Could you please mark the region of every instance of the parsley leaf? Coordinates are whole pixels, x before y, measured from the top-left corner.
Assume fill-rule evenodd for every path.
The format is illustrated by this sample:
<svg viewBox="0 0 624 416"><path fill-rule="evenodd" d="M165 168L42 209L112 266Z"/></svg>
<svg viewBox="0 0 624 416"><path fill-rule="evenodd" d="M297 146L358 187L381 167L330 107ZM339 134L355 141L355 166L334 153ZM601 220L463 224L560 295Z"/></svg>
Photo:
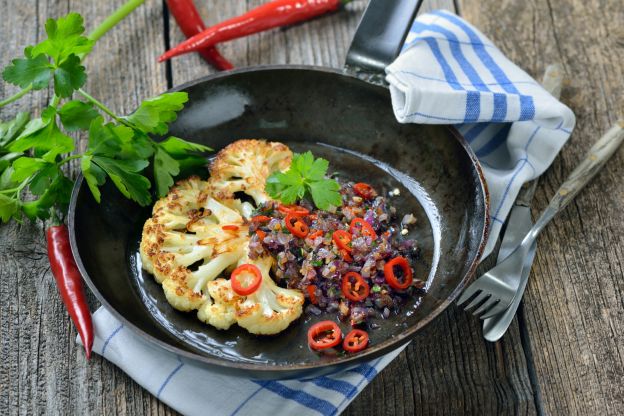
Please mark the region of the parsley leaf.
<svg viewBox="0 0 624 416"><path fill-rule="evenodd" d="M62 123L64 127L67 131L87 130L94 119L98 117L99 113L94 109L92 105L77 100L73 100L64 104L58 112Z"/></svg>
<svg viewBox="0 0 624 416"><path fill-rule="evenodd" d="M165 196L174 182L173 177L179 174L180 168L178 161L174 159L164 150L160 146L156 148L156 150L154 157L154 175L156 183L156 189L159 197Z"/></svg>
<svg viewBox="0 0 624 416"><path fill-rule="evenodd" d="M33 57L31 47L27 47L24 52L25 59L16 59L12 60L11 65L7 66L3 71L2 76L5 81L23 88L25 88L32 84L33 89L38 90L47 87L53 72L53 68L50 64L47 57L43 54L39 54Z"/></svg>
<svg viewBox="0 0 624 416"><path fill-rule="evenodd" d="M9 197L3 194L0 194L0 220L3 222L7 222L19 212L20 206L19 200Z"/></svg>
<svg viewBox="0 0 624 416"><path fill-rule="evenodd" d="M166 134L168 130L168 124L176 119L178 110L179 112L188 100L188 94L184 92L175 92L171 93L166 93L143 101L135 112L124 118L130 123L140 130L148 134L153 133L153 134L162 135Z"/></svg>
<svg viewBox="0 0 624 416"><path fill-rule="evenodd" d="M101 202L101 194L99 190L99 186L104 185L106 178L106 173L98 166L92 163L93 156L89 155L86 155L81 158L81 170L89 188L93 195L95 200L99 203Z"/></svg>
<svg viewBox="0 0 624 416"><path fill-rule="evenodd" d="M339 191L341 186L334 180L325 178L326 173L329 165L327 160L320 158L315 159L312 153L309 151L302 154L294 154L291 166L287 172L276 172L267 178L265 189L270 196L280 200L286 204L291 204L299 200L303 199L306 195L310 195L315 205L320 209L327 209L331 206L340 206L342 201Z"/></svg>
<svg viewBox="0 0 624 416"><path fill-rule="evenodd" d="M210 147L195 143L189 142L177 137L171 136L164 141L159 144L165 151L171 155L183 156L188 155L189 152L202 152L213 151Z"/></svg>
<svg viewBox="0 0 624 416"><path fill-rule="evenodd" d="M103 156L92 156L92 162L104 171L108 175L119 190L125 197L134 200L142 206L148 205L151 201L151 196L149 192L150 184L149 180L138 173L144 169L149 163L147 160L118 160Z"/></svg>
<svg viewBox="0 0 624 416"><path fill-rule="evenodd" d="M74 144L73 139L61 132L56 123L54 116L54 108L48 107L42 114L41 118L31 120L17 139L9 146L9 150L13 152L23 152L32 148L36 157L41 157L47 161L53 162L59 154L71 152L74 148Z"/></svg>
<svg viewBox="0 0 624 416"><path fill-rule="evenodd" d="M56 19L49 19L46 21L45 28L48 38L37 45L33 49L33 54L46 54L52 57L57 65L61 63L72 54L77 55L85 54L91 51L94 44L95 43L82 34L85 32L83 17L77 13L69 13L67 16Z"/></svg>
<svg viewBox="0 0 624 416"><path fill-rule="evenodd" d="M23 130L30 119L30 115L25 112L19 112L15 118L11 120L6 122L0 123L0 152L3 151L2 147L6 146L16 138Z"/></svg>
<svg viewBox="0 0 624 416"><path fill-rule="evenodd" d="M86 77L85 67L80 64L80 58L72 54L63 62L62 62L54 72L54 90L56 95L63 98L71 96L74 90L76 90L83 86L86 81L87 75Z"/></svg>

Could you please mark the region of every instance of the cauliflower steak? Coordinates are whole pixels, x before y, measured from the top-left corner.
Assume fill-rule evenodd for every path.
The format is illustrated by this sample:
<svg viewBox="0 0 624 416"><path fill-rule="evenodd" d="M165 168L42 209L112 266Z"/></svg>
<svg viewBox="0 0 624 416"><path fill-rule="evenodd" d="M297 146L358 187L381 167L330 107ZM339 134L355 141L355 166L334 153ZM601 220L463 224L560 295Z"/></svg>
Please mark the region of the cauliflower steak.
<svg viewBox="0 0 624 416"><path fill-rule="evenodd" d="M275 334L282 331L302 313L304 298L301 292L278 287L269 274L273 261L271 256L252 260L248 257L249 235L248 221L254 209L251 204L235 198L235 192L243 192L252 197L257 204L270 199L264 191L266 178L276 170L284 170L289 167L292 154L286 145L256 140L240 140L229 145L219 153L211 167L211 177L207 182L195 176L178 182L165 197L155 203L151 217L144 224L140 249L143 268L154 276L155 280L161 284L167 300L175 309L186 312L196 310L198 319L219 329L227 329L235 323L255 334ZM246 263L255 264L262 271L262 281L258 290L247 296L240 296L232 288L228 274L234 267Z"/></svg>

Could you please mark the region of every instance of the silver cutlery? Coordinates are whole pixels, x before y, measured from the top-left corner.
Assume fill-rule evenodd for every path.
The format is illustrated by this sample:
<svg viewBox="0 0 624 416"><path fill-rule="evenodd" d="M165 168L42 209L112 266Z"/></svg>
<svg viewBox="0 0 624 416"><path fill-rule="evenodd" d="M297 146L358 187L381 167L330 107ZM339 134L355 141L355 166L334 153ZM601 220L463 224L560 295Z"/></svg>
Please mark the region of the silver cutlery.
<svg viewBox="0 0 624 416"><path fill-rule="evenodd" d="M523 237L533 225L530 212L530 207L539 179L538 177L524 185L520 191L509 216L497 257L497 263L502 262L520 243ZM535 255L537 242L534 242L529 251L520 276L520 285L512 303L506 310L497 315L483 320L483 335L486 340L494 342L500 339L508 329L518 308L527 285L528 280ZM563 67L559 64L547 66L541 85L556 98L560 97L563 80Z"/></svg>
<svg viewBox="0 0 624 416"><path fill-rule="evenodd" d="M512 253L503 261L482 276L466 289L458 301L460 305L477 295L465 309L480 306L472 313L484 319L499 314L509 307L517 294L521 281L520 276L530 250L537 237L548 223L559 213L598 172L621 144L624 139L624 120L620 120L594 144L585 158L561 186L539 218Z"/></svg>

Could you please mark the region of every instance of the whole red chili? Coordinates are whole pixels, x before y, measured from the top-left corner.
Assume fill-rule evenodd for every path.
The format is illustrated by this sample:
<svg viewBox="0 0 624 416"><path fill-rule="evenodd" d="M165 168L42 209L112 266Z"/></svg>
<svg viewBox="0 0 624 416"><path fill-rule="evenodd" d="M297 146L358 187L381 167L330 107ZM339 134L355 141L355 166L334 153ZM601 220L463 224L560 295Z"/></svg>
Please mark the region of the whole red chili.
<svg viewBox="0 0 624 416"><path fill-rule="evenodd" d="M46 233L48 256L52 272L63 301L78 332L84 346L87 358L90 358L94 337L91 315L88 307L81 276L73 257L70 246L68 231L66 225L50 226Z"/></svg>
<svg viewBox="0 0 624 416"><path fill-rule="evenodd" d="M181 43L168 51L159 58L159 63L173 57L215 45L219 43L242 37L270 29L293 24L313 18L326 13L336 11L341 5L349 2L351 0L274 0L253 9L242 15L224 21L205 30Z"/></svg>
<svg viewBox="0 0 624 416"><path fill-rule="evenodd" d="M413 275L412 270L407 260L403 256L399 256L394 258L387 262L384 266L384 276L386 281L389 285L395 289L400 290L404 290L408 288L411 284L413 280ZM403 282L400 282L394 271L394 267L400 267L403 273Z"/></svg>
<svg viewBox="0 0 624 416"><path fill-rule="evenodd" d="M205 30L206 28L192 0L167 0L168 9L174 17L184 35L189 38ZM214 46L203 48L197 51L209 64L220 70L227 70L235 68L226 58L224 58Z"/></svg>
<svg viewBox="0 0 624 416"><path fill-rule="evenodd" d="M369 336L365 331L358 329L354 329L349 332L345 337L343 344L343 349L348 352L357 352L365 349L368 344L369 340Z"/></svg>

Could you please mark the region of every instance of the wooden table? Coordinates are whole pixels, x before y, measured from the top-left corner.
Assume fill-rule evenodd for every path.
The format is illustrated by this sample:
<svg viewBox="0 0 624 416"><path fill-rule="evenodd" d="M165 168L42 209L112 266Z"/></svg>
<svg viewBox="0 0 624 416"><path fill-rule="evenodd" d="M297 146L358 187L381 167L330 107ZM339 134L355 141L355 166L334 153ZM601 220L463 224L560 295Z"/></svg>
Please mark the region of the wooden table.
<svg viewBox="0 0 624 416"><path fill-rule="evenodd" d="M346 414L454 415L463 413L485 415L514 414L610 415L624 414L624 149L620 149L607 167L543 234L523 304L507 335L494 345L483 340L479 322L453 305L425 330L351 405ZM0 414L139 414L162 415L175 414L110 363L97 356L88 363L80 347L73 342L76 334L60 301L47 262L42 223L0 226ZM577 114L577 126L570 140L541 181L534 207L535 215L597 137L624 114L624 10L620 0L586 1L534 0L526 3L512 0L425 0L425 9L441 7L457 11L487 34L509 57L537 78L549 63L562 62L567 78L561 99ZM196 56L186 56L165 65L155 63L158 53L181 40L181 34L160 1L150 0L102 39L85 62L89 68L88 91L121 113L132 111L140 100L213 71ZM309 64L340 67L366 1L356 0L348 10L301 25L232 42L221 49L238 66L275 63ZM3 66L42 37L45 19L76 10L85 16L88 28L94 27L122 1L0 0L0 61ZM208 24L245 11L263 0L197 0ZM8 118L18 111L42 107L50 99L50 91L42 91L2 109L1 118ZM17 90L2 84L0 94L4 98ZM99 305L91 296L93 310Z"/></svg>

